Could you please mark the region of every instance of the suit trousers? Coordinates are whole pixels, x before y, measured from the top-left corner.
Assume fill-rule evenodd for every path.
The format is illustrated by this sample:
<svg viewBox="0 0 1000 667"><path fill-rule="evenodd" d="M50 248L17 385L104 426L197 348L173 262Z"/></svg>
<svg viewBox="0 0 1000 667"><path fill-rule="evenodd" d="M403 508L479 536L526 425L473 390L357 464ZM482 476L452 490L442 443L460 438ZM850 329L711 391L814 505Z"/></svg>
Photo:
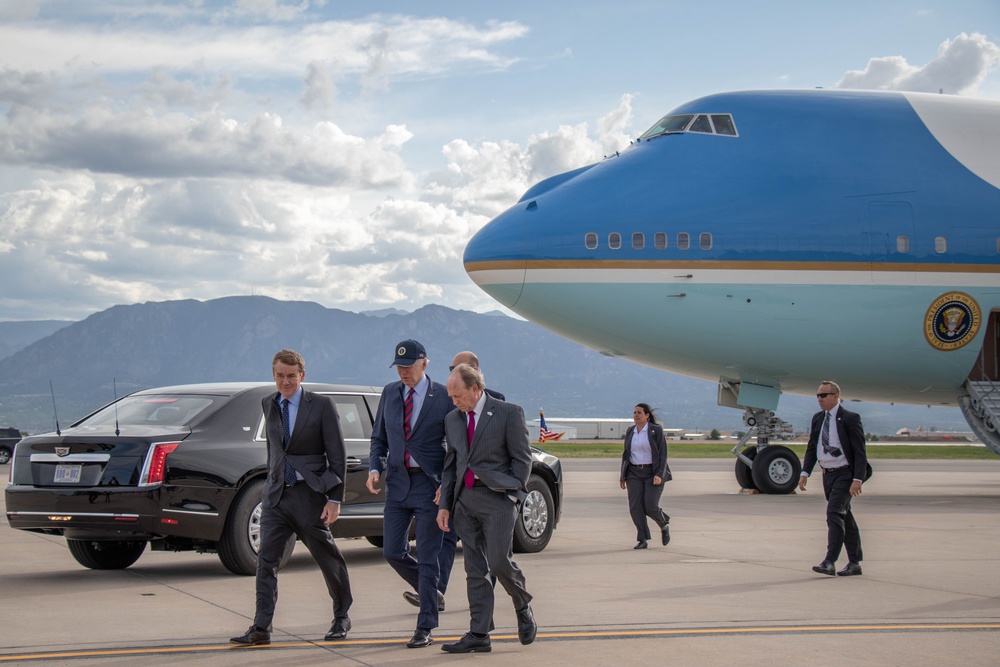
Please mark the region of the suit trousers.
<svg viewBox="0 0 1000 667"><path fill-rule="evenodd" d="M416 627L430 630L439 626L438 612L439 560L444 534L437 525L438 506L433 501L438 486L426 474L419 472L409 475L408 492L404 498L395 498L388 490L384 509L383 554L389 564L420 596L420 607ZM412 557L409 542L409 529L411 521L415 522L417 558Z"/></svg>
<svg viewBox="0 0 1000 667"><path fill-rule="evenodd" d="M458 536L454 528L454 521L452 516L449 526L451 530L443 535L442 547L438 558L439 568L439 574L438 589L442 594L446 593L457 550Z"/></svg>
<svg viewBox="0 0 1000 667"><path fill-rule="evenodd" d="M860 562L863 556L859 529L852 512L850 489L853 482L853 471L849 468L823 473L823 483L827 504L826 516L828 528L828 543L826 560L834 563L838 560L842 548L846 548L850 562Z"/></svg>
<svg viewBox="0 0 1000 667"><path fill-rule="evenodd" d="M261 524L261 540L256 577L256 612L253 625L270 631L277 598L277 569L287 540L294 534L304 543L320 567L333 603L334 619L346 619L353 600L346 562L329 530L320 517L327 501L325 497L309 488L307 484L300 482L284 489L276 507L262 509Z"/></svg>
<svg viewBox="0 0 1000 667"><path fill-rule="evenodd" d="M525 577L512 559L513 530L516 517L516 505L505 494L496 492L478 482L473 488L462 488L455 505L454 526L463 544L463 553L471 618L470 629L472 633L487 634L494 629L494 586L490 576L495 577L511 598L516 611L527 606L533 597L526 590Z"/></svg>
<svg viewBox="0 0 1000 667"><path fill-rule="evenodd" d="M669 523L670 517L660 508L659 504L664 488L664 484L657 485L653 484L654 473L652 465L639 466L629 463L626 474L626 487L631 518L637 530L637 541L647 541L652 538L648 526L647 517L653 520L662 531Z"/></svg>

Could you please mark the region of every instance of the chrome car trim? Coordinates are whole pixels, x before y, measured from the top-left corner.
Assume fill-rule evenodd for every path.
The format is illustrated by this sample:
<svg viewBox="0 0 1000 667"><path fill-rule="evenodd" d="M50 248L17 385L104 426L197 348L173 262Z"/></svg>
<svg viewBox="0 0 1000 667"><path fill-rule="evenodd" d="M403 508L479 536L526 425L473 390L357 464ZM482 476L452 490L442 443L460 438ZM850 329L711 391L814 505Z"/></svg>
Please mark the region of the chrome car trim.
<svg viewBox="0 0 1000 667"><path fill-rule="evenodd" d="M128 513L109 513L87 512L65 511L19 511L15 510L6 512L8 516L64 516L76 518L91 518L122 517L139 519L140 515Z"/></svg>
<svg viewBox="0 0 1000 667"><path fill-rule="evenodd" d="M185 510L172 509L168 508L163 508L161 512L168 513L173 513L194 515L203 516L210 516L215 517L220 516L218 512L203 511Z"/></svg>
<svg viewBox="0 0 1000 667"><path fill-rule="evenodd" d="M52 453L34 453L29 456L32 463L81 463L106 462L110 460L110 453L84 453L70 454L66 456L62 456Z"/></svg>

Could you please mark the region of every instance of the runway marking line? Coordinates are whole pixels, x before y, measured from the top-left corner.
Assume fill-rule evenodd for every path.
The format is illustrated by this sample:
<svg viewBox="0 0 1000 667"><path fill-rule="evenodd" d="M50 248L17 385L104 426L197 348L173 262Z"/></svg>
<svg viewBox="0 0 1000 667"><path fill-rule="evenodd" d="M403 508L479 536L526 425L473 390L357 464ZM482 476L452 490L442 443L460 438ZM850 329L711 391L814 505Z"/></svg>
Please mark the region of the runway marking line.
<svg viewBox="0 0 1000 667"><path fill-rule="evenodd" d="M748 634L823 633L889 631L969 631L1000 630L1000 623L924 623L920 624L868 624L743 627L697 628L650 630L594 631L539 633L537 639L609 639L646 637L731 635ZM320 648L335 647L339 648L394 645L404 645L404 640L399 638L338 641L288 641L248 647L229 644L219 645L174 646L128 649L115 649L14 654L0 655L0 662L77 658L112 657L132 655L154 655L230 651L265 650L313 647ZM492 640L517 640L517 634L493 635ZM460 637L435 637L436 642L457 641Z"/></svg>

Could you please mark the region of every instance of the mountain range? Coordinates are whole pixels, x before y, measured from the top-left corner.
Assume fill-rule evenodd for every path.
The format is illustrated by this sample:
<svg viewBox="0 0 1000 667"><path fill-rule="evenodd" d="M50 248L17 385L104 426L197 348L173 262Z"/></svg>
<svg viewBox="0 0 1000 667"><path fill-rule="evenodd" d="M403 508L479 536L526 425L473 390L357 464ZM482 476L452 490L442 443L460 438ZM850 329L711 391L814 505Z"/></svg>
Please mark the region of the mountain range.
<svg viewBox="0 0 1000 667"><path fill-rule="evenodd" d="M716 383L661 371L603 355L551 333L536 325L495 312L483 314L431 305L409 313L389 309L365 314L343 311L308 302L281 301L261 296L242 296L203 301L187 300L115 306L78 322L0 322L0 426L13 426L32 433L53 430L57 416L63 427L123 394L150 387L212 381L270 381L270 360L281 347L299 350L306 360L307 380L380 386L399 378L390 366L396 343L409 337L420 341L428 350L428 376L444 383L453 354L470 349L477 353L488 384L522 406L529 421L543 408L550 425L561 417L630 418L635 402L648 402L667 426L699 431L743 429L741 411L716 406ZM951 408L855 403L869 433L888 434L902 427L968 430L958 408ZM777 415L802 431L817 408L814 397L784 396Z"/></svg>

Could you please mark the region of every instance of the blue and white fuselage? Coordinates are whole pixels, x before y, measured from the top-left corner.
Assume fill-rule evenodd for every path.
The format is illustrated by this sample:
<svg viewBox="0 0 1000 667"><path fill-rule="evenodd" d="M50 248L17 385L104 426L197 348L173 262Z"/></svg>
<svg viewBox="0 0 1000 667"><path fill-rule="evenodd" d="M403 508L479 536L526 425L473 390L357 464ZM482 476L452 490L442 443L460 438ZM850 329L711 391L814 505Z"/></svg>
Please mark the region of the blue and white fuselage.
<svg viewBox="0 0 1000 667"><path fill-rule="evenodd" d="M736 92L707 96L678 107L631 146L597 164L542 181L472 238L464 254L465 269L480 287L511 310L555 332L600 351L654 367L724 383L748 383L782 392L812 393L823 378L839 380L848 398L956 406L970 375L997 376L997 345L983 344L1000 303L1000 103L940 95L879 92L809 90Z"/></svg>

